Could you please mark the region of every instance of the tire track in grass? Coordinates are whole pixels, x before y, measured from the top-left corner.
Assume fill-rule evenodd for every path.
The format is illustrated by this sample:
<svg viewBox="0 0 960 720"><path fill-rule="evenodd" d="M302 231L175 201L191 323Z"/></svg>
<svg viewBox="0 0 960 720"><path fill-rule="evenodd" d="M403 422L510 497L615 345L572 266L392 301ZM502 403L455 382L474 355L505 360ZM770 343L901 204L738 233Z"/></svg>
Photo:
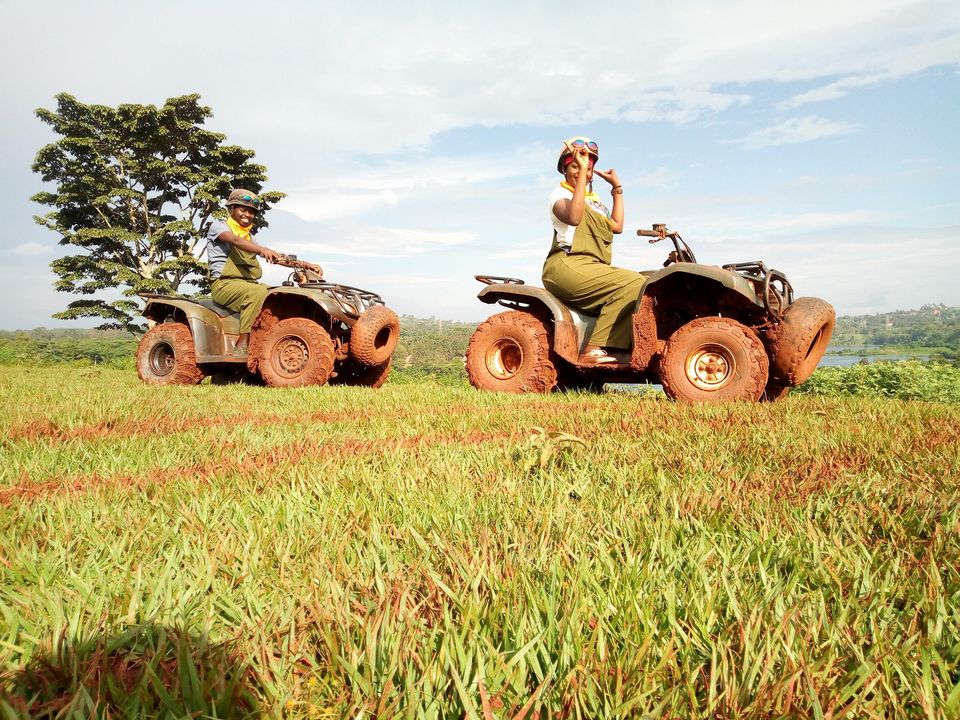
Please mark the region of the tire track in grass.
<svg viewBox="0 0 960 720"><path fill-rule="evenodd" d="M320 423L352 421L362 418L382 417L397 420L420 417L426 414L435 414L436 406L415 406L401 412L393 408L383 413L371 412L370 407L353 411L316 411L308 414L293 416L289 413L274 413L267 415L253 411L230 415L200 415L192 417L174 418L161 416L145 419L109 419L98 423L71 427L62 427L49 418L43 418L13 426L6 433L5 442L27 441L32 442L63 443L75 440L124 439L155 435L167 435L223 425L235 426L240 425L257 426L287 423L294 419L297 423L314 422ZM539 417L565 419L575 412L592 413L604 406L595 400L575 403L555 404L546 403L537 397L538 402L526 403L511 409L535 412ZM444 414L452 417L473 415L480 409L476 406L461 403L443 407Z"/></svg>
<svg viewBox="0 0 960 720"><path fill-rule="evenodd" d="M475 431L470 433L420 434L403 438L360 440L341 440L331 444L328 440L301 439L252 454L244 454L244 448L236 444L224 445L224 452L231 457L214 459L206 463L168 468L156 468L143 475L118 474L109 476L98 473L57 477L41 482L35 482L25 473L21 475L17 485L0 490L0 507L8 506L17 501L33 501L59 494L77 494L109 488L119 488L141 490L160 487L187 478L195 479L198 484L205 484L216 475L238 473L246 475L275 474L277 469L303 459L316 460L348 460L395 451L454 445L461 446L475 446L491 442L502 443L520 438L525 431L492 433Z"/></svg>
<svg viewBox="0 0 960 720"><path fill-rule="evenodd" d="M75 440L124 439L154 435L167 435L223 425L272 425L290 421L292 415L275 413L268 415L249 412L227 416L204 416L181 418L160 417L147 419L127 420L106 420L97 424L63 428L48 418L15 426L7 432L6 442L23 441L54 443L63 443ZM311 414L297 417L297 422L316 422L323 423L355 420L359 413L318 411Z"/></svg>

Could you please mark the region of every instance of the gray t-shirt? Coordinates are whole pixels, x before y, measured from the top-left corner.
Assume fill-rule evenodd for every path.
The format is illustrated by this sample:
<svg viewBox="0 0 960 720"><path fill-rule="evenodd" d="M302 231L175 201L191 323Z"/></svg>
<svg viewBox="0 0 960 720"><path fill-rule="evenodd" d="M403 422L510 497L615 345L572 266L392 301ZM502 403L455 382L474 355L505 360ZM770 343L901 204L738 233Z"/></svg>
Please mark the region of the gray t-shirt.
<svg viewBox="0 0 960 720"><path fill-rule="evenodd" d="M228 225L223 221L214 219L211 223L207 231L206 237L207 241L207 254L210 280L215 280L220 276L227 261L229 247L228 243L218 240L218 238L222 233L230 231Z"/></svg>

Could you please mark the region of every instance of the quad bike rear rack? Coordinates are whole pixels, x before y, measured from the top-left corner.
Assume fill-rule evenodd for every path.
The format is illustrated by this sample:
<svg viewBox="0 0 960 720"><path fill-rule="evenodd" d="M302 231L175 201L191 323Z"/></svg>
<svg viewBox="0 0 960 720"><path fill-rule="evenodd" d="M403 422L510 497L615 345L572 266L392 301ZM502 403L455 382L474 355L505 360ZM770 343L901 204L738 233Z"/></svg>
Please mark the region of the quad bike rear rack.
<svg viewBox="0 0 960 720"><path fill-rule="evenodd" d="M487 285L496 284L516 284L521 285L526 284L524 280L516 278L501 276L479 275L475 275L475 279Z"/></svg>

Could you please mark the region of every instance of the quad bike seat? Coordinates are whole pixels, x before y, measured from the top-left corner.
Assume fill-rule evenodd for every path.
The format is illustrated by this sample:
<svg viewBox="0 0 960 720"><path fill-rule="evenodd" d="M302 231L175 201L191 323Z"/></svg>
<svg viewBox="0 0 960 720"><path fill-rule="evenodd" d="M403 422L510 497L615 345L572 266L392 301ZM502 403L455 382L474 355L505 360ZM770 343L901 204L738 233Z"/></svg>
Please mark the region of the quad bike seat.
<svg viewBox="0 0 960 720"><path fill-rule="evenodd" d="M239 313L219 305L209 299L196 300L198 304L211 310L223 319L232 315L236 315Z"/></svg>

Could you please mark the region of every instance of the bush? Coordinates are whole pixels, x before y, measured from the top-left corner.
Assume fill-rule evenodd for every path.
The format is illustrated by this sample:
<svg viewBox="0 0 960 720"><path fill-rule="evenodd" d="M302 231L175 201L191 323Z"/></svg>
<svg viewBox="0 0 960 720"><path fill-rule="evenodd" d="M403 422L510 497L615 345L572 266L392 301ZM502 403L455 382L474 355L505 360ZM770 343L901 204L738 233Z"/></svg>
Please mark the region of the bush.
<svg viewBox="0 0 960 720"><path fill-rule="evenodd" d="M945 402L960 402L960 367L939 362L922 363L918 361L860 363L847 367L819 367L808 381L794 390L795 393L822 396L862 396Z"/></svg>

